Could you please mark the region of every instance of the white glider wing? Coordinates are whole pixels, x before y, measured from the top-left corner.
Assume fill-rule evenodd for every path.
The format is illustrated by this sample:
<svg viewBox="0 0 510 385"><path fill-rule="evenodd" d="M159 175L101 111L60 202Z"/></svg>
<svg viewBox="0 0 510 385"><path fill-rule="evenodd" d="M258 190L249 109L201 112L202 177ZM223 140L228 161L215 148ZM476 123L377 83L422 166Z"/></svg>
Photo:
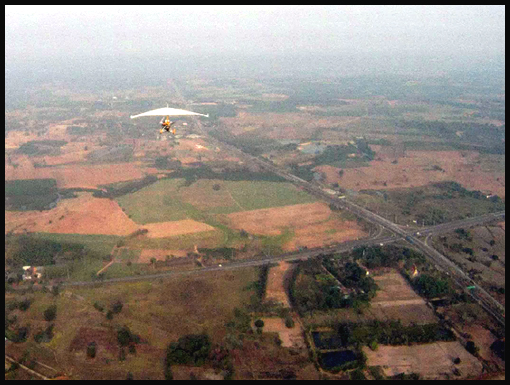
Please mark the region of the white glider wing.
<svg viewBox="0 0 510 385"><path fill-rule="evenodd" d="M129 116L132 119L147 116L184 116L195 115L209 117L209 114L206 115L186 110L166 107L149 111L136 115Z"/></svg>

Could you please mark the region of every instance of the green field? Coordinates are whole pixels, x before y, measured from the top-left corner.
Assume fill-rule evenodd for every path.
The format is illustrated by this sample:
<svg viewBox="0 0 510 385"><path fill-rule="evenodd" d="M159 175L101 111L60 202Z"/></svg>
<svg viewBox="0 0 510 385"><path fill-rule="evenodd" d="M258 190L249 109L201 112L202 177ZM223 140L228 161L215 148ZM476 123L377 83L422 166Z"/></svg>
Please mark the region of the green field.
<svg viewBox="0 0 510 385"><path fill-rule="evenodd" d="M58 199L56 181L55 179L28 179L26 180L19 180L5 181L5 208L11 210L37 210L50 209L49 205Z"/></svg>
<svg viewBox="0 0 510 385"><path fill-rule="evenodd" d="M84 234L69 234L47 233L33 233L31 236L35 238L49 240L58 243L80 244L90 251L99 255L106 255L110 254L115 244L123 237L111 235L96 235L92 234L88 235Z"/></svg>
<svg viewBox="0 0 510 385"><path fill-rule="evenodd" d="M188 219L207 221L207 216L211 214L224 214L246 210L252 210L289 205L308 203L316 201L313 197L288 183L261 181L200 180L186 187L185 179L164 179L134 193L116 198L119 204L134 221L140 224ZM219 184L219 190L215 191L211 186Z"/></svg>
<svg viewBox="0 0 510 385"><path fill-rule="evenodd" d="M236 202L246 210L254 210L282 206L309 203L317 201L314 197L303 191L298 190L291 183L286 183L259 181L255 182L243 181L237 182L226 182L228 188Z"/></svg>

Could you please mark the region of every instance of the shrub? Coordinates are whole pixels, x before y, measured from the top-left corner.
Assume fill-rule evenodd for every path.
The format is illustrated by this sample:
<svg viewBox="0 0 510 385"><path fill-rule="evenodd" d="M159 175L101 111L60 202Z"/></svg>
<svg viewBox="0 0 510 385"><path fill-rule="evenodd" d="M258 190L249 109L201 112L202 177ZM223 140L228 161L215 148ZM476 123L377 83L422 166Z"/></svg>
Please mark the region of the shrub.
<svg viewBox="0 0 510 385"><path fill-rule="evenodd" d="M121 301L119 300L112 304L111 311L115 314L117 314L121 312L123 307L123 305Z"/></svg>
<svg viewBox="0 0 510 385"><path fill-rule="evenodd" d="M95 358L96 354L96 343L94 342L90 342L87 347L87 357L90 358Z"/></svg>
<svg viewBox="0 0 510 385"><path fill-rule="evenodd" d="M55 305L50 305L44 312L44 317L46 321L52 321L56 318L57 312L57 306Z"/></svg>
<svg viewBox="0 0 510 385"><path fill-rule="evenodd" d="M26 298L19 302L18 307L21 311L27 311L31 304L31 300Z"/></svg>
<svg viewBox="0 0 510 385"><path fill-rule="evenodd" d="M261 328L264 327L264 322L260 319L259 319L254 322L256 323L254 323L257 328Z"/></svg>
<svg viewBox="0 0 510 385"><path fill-rule="evenodd" d="M285 316L285 326L288 328L293 328L294 326L294 322L291 316L287 316L286 318Z"/></svg>
<svg viewBox="0 0 510 385"><path fill-rule="evenodd" d="M473 341L468 341L466 345L466 350L473 355L476 356L478 355L479 347L477 347Z"/></svg>

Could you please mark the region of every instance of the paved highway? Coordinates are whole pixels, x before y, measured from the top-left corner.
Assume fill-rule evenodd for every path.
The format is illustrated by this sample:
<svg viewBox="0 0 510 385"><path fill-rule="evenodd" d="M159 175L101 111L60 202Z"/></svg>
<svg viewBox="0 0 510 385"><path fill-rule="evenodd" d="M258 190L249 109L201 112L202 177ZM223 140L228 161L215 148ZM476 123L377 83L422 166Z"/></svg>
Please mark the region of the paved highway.
<svg viewBox="0 0 510 385"><path fill-rule="evenodd" d="M347 210L364 219L371 223L379 225L390 231L396 235L403 238L410 243L432 261L437 268L446 272L451 275L452 279L464 290L469 286L475 286L474 290L468 292L487 312L495 317L500 323L505 324L504 314L505 308L488 293L473 281L469 276L446 257L420 240L414 235L410 235L400 226L346 199L341 199L325 191L320 187L304 180L276 166L269 161L247 154L235 147L229 144L221 142L209 135L203 127L199 119L194 116L195 125L198 131L204 135L207 135L209 142L224 149L228 149L231 155L236 155L247 162L259 165L262 168L268 170L301 187L310 193L323 199L339 209ZM182 95L174 82L173 84L175 89L180 98L184 101ZM497 213L494 219L499 218L504 218L504 213ZM445 224L445 231L450 227Z"/></svg>

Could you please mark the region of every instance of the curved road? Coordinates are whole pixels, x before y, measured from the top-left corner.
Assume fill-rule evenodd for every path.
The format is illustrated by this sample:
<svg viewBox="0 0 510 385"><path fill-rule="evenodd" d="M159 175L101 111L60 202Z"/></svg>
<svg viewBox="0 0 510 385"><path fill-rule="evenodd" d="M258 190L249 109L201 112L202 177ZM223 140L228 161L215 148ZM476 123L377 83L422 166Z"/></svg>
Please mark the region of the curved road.
<svg viewBox="0 0 510 385"><path fill-rule="evenodd" d="M347 210L371 223L379 225L412 244L434 263L437 268L449 273L456 283L464 290L469 286L474 286L475 290L467 291L476 301L501 324L505 325L505 308L487 292L473 281L469 276L446 257L433 248L421 241L413 234L409 234L398 225L350 201L333 196L321 188L294 175L276 166L269 161L245 153L232 145L221 142L207 134L198 118L193 117L196 127L203 135L207 135L209 141L214 144L225 149L247 161L258 165L262 168L266 169L299 186L310 193L319 197L340 209ZM505 217L504 211L482 217L496 219ZM172 82L174 88L180 99L185 101L176 85ZM452 225L444 224L442 229L446 231ZM466 223L470 223L472 219L468 219ZM477 223L474 217L472 223ZM437 229L431 231L441 231Z"/></svg>

